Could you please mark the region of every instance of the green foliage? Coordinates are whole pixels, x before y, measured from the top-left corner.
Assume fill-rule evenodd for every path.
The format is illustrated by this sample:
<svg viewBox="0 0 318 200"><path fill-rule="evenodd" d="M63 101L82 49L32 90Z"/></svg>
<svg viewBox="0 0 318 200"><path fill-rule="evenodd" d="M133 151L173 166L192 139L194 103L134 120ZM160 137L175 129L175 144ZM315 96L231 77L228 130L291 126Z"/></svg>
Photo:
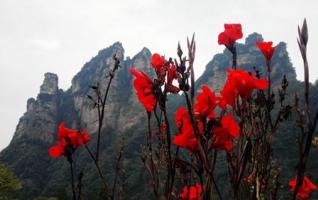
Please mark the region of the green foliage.
<svg viewBox="0 0 318 200"><path fill-rule="evenodd" d="M12 193L21 189L21 185L20 181L16 175L12 172L10 171L6 165L2 164L0 164L0 199L10 199L7 197L11 196Z"/></svg>

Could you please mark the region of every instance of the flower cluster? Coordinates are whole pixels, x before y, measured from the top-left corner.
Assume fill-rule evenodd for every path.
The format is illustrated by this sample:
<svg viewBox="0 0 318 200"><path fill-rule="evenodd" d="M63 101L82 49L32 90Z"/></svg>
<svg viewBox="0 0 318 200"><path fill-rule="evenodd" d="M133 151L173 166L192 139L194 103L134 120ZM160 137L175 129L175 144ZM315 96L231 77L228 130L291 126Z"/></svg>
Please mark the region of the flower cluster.
<svg viewBox="0 0 318 200"><path fill-rule="evenodd" d="M234 116L230 114L220 119L220 126L217 126L211 130L208 134L212 140L211 148L220 149L225 150L229 152L232 148L232 142L234 138L238 137L240 133L240 129L233 117ZM176 117L175 121L179 131L174 138L173 143L178 146L188 148L194 153L197 149L199 137L194 134L193 125L191 122L187 109L183 108L179 108L176 113ZM200 135L202 135L203 129L203 125L206 120L210 120L215 119L214 109L215 109L219 101L218 102L219 97L218 97L210 90L208 86L202 86L202 92L198 94L196 103L194 107L197 125L198 125Z"/></svg>
<svg viewBox="0 0 318 200"><path fill-rule="evenodd" d="M221 93L220 107L224 110L225 110L227 104L233 108L235 107L235 100L239 95L242 99L247 100L251 95L253 90L255 89L264 90L268 85L268 81L265 79L257 79L253 73L252 75L245 71L240 69L234 70L230 69L226 72L228 72L228 77L226 82L223 88L220 93Z"/></svg>
<svg viewBox="0 0 318 200"><path fill-rule="evenodd" d="M151 64L151 65L155 70L159 83L160 87L161 86L166 82L167 91L173 93L177 93L181 90L178 87L173 85L173 80L177 79L180 77L178 73L177 74L177 69L175 65L174 65L172 61L166 61L164 56L162 56L157 53L156 53L152 55Z"/></svg>
<svg viewBox="0 0 318 200"><path fill-rule="evenodd" d="M268 80L256 78L255 74L251 74L241 69L234 70L230 68L227 72L228 76L225 85L218 96L207 86L202 86L202 91L197 95L195 103L193 107L193 112L195 116L194 121L190 116L187 109L182 107L176 111L175 121L178 131L173 140L174 144L180 147L187 148L192 152L196 152L199 138L202 134L204 129L203 124L208 120L215 120L219 121L219 126L215 126L208 134L212 141L211 148L220 149L230 152L232 148L232 140L240 135L240 129L232 114L224 116L216 117L214 110L218 105L225 113L228 105L235 110L236 99L240 97L243 100L250 98L254 90L264 90L268 85ZM159 100L157 92L162 85L165 85L166 92L178 93L181 89L173 84L173 80L180 80L182 76L177 68L171 60L167 61L164 57L156 53L152 55L151 64L157 75L157 79L153 80L144 73L132 68L129 70L136 78L134 81L134 85L138 99L148 112L152 112ZM236 40L242 37L241 24L225 24L225 31L219 35L219 43L224 45L229 48L233 46ZM196 123L198 128L198 133L195 133L193 122ZM260 41L258 45L262 46Z"/></svg>
<svg viewBox="0 0 318 200"><path fill-rule="evenodd" d="M153 54L150 63L157 75L157 79L154 81L147 75L143 72L139 72L137 69L133 68L130 69L131 74L135 76L134 85L138 99L143 105L148 112L153 111L159 97L155 94L158 89L165 84L166 91L172 93L177 93L180 91L179 87L173 85L173 81L179 79L180 77L177 71L177 67L171 62L165 60L164 56L159 55L158 53Z"/></svg>
<svg viewBox="0 0 318 200"><path fill-rule="evenodd" d="M76 149L81 145L85 144L90 141L90 138L88 134L84 129L81 133L78 132L80 131L67 128L64 125L64 123L61 123L58 129L57 144L49 149L48 151L49 155L53 158L55 158L59 157L63 155L69 158Z"/></svg>
<svg viewBox="0 0 318 200"><path fill-rule="evenodd" d="M228 105L235 107L236 98L240 97L244 100L248 99L252 94L253 90L257 89L259 90L263 90L267 87L268 83L266 79L256 79L256 77L243 70L229 70L228 71L228 78L218 97L208 86L202 86L202 91L198 94L194 108L196 120L201 134L203 127L203 123L207 120L216 119L214 111L218 104L225 112ZM232 140L240 135L240 128L234 119L233 114L229 114L219 118L220 125L213 128L210 133L212 140L211 148L220 149L229 152L232 150ZM196 150L198 142L198 136L195 136L192 124L186 109L181 107L176 113L176 123L179 131L174 138L174 144L181 147L187 147L192 151Z"/></svg>

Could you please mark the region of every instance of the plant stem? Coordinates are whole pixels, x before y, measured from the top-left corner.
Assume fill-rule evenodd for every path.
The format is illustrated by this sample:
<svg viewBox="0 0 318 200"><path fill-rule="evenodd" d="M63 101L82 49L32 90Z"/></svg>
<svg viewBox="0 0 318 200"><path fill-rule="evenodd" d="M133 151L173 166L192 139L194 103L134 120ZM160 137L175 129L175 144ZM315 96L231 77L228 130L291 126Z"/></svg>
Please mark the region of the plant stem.
<svg viewBox="0 0 318 200"><path fill-rule="evenodd" d="M71 177L72 190L73 200L76 200L76 194L75 190L74 177L73 162L71 159L69 162L70 163Z"/></svg>
<svg viewBox="0 0 318 200"><path fill-rule="evenodd" d="M163 110L164 117L165 121L166 129L167 147L168 155L168 170L166 183L166 187L165 191L166 195L168 198L169 200L170 194L170 190L172 187L173 182L170 182L171 178L171 177L172 170L176 170L174 169L172 169L172 165L171 150L171 139L170 126L169 121L167 116L166 107Z"/></svg>
<svg viewBox="0 0 318 200"><path fill-rule="evenodd" d="M214 185L217 192L218 196L220 200L223 200L221 193L219 189L213 176L212 177L212 181Z"/></svg>
<svg viewBox="0 0 318 200"><path fill-rule="evenodd" d="M104 185L104 190L106 194L107 192L108 196L112 196L108 194L108 187L105 179L100 168L99 164L95 158L93 154L90 150L86 144L85 143L85 148L94 162L94 166L95 165L99 175Z"/></svg>
<svg viewBox="0 0 318 200"><path fill-rule="evenodd" d="M97 163L99 160L100 144L101 131L103 124L104 115L106 102L110 86L114 76L112 75L111 74L107 87L103 100L101 101L102 103L102 107L99 119L98 134L97 144L96 159Z"/></svg>
<svg viewBox="0 0 318 200"><path fill-rule="evenodd" d="M153 160L152 151L152 140L151 123L151 112L147 112L148 130L147 143L149 156L150 158L150 170L152 177L154 193L157 198L158 196L158 187L156 171Z"/></svg>
<svg viewBox="0 0 318 200"><path fill-rule="evenodd" d="M236 48L237 47L233 46L232 50L230 50L232 53L232 67L235 71L237 68L237 53Z"/></svg>
<svg viewBox="0 0 318 200"><path fill-rule="evenodd" d="M115 167L116 173L115 171L115 176L113 184L111 199L114 199L116 188L117 181L120 167L119 167L122 156L124 145L123 143L120 149L116 164L116 169Z"/></svg>
<svg viewBox="0 0 318 200"><path fill-rule="evenodd" d="M116 57L114 54L113 59L115 60L115 64L113 69L112 70L109 74L110 78L104 95L103 99L100 99L102 106L99 116L98 136L97 141L97 147L95 159L96 157L96 162L100 161L99 160L100 144L101 131L103 124L104 115L106 102L110 87L112 80L113 80L115 71L119 68L119 65L120 61Z"/></svg>

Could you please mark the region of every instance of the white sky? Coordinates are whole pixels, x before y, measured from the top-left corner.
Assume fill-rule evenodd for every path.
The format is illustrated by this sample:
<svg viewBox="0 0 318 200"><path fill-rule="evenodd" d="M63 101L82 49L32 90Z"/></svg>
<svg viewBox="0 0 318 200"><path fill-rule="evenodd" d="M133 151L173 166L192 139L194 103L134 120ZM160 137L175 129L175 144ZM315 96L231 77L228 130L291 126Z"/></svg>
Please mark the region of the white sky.
<svg viewBox="0 0 318 200"><path fill-rule="evenodd" d="M126 51L126 56L133 56L146 46L153 52L157 52L170 56L175 56L177 42L180 41L185 46L186 36L191 36L195 31L197 43L196 67L197 77L202 73L207 63L212 59L213 55L224 50L217 42L218 33L222 31L224 23L242 23L244 37L253 32L260 32L266 40L271 40L275 43L282 41L288 42L288 50L297 72L298 78L302 79L303 70L296 40L297 34L297 26L306 16L309 27L309 61L311 68L311 82L318 78L318 57L313 54L318 51L318 4L317 0L125 0L4 0L0 0L0 113L0 150L9 144L19 119L26 110L26 102L29 97L36 97L45 72L53 72L58 74L60 87L64 89L70 87L72 77L80 70L84 63L90 60L101 49L107 47L117 41L121 41Z"/></svg>

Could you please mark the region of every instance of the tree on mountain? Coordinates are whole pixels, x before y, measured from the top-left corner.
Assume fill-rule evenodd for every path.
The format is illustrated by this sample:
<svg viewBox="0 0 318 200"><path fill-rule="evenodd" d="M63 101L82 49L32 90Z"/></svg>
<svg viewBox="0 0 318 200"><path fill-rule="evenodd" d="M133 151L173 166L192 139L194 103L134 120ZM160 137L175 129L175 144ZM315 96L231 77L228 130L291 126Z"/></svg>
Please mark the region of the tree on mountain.
<svg viewBox="0 0 318 200"><path fill-rule="evenodd" d="M9 169L6 165L0 163L0 199L10 199L10 198L14 192L19 190L20 188L21 190L21 183L17 176L12 172Z"/></svg>

